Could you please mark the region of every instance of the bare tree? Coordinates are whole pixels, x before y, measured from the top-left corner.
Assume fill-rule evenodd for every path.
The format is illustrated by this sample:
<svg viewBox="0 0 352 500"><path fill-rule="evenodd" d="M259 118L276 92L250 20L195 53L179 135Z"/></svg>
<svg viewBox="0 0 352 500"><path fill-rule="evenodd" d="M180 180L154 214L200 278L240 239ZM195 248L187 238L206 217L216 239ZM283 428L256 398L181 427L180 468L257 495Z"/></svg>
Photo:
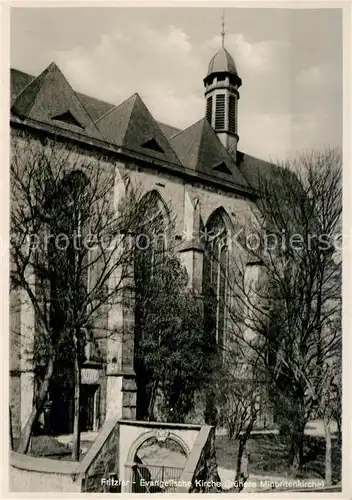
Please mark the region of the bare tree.
<svg viewBox="0 0 352 500"><path fill-rule="evenodd" d="M35 331L26 331L27 338L20 332L13 332L19 345L26 344L27 354L33 366L43 366L44 375L36 380L38 387L35 404L21 434L18 451L27 453L34 425L42 411L53 375L58 365L68 363L72 366L74 378L74 431L73 458L78 461L80 450L80 401L81 367L85 357L85 347L98 338L118 338L121 333L118 322L108 319L109 312L118 305L131 306L134 290L133 283L134 273L133 269L134 249L131 235L139 217L138 212L141 208L141 201L137 192L132 190L126 194L124 181L118 174L118 167L100 155L88 158L79 148L63 146L56 140L40 140L18 132L12 139L11 179L11 292L30 304L35 314Z"/></svg>
<svg viewBox="0 0 352 500"><path fill-rule="evenodd" d="M295 471L303 466L303 440L306 423L319 409L326 380L321 367L336 360L341 337L341 329L326 329L332 318L338 316L341 306L339 281L332 279L340 263L337 250L342 206L341 159L339 151L327 150L301 156L297 160L278 166L271 178L258 175L258 202L237 241L239 250L236 260L232 259L226 274L229 293L233 298L228 314L230 318L229 337L233 339L224 346L231 354L247 361L247 366L255 368L254 382L264 382L279 423L289 428L290 444L288 464ZM247 271L255 269L255 285L248 290Z"/></svg>
<svg viewBox="0 0 352 500"><path fill-rule="evenodd" d="M237 491L241 491L248 476L248 462L244 465L244 459L247 454L246 446L257 420L259 411L258 400L260 385L253 378L254 369L248 364L241 376L238 369L234 372L235 360L229 366L223 365L217 373L216 382L215 382L217 401L219 405L219 412L218 425L226 427L228 439L234 442L237 446L237 454L235 470L235 482ZM226 364L229 363L230 356L227 356Z"/></svg>

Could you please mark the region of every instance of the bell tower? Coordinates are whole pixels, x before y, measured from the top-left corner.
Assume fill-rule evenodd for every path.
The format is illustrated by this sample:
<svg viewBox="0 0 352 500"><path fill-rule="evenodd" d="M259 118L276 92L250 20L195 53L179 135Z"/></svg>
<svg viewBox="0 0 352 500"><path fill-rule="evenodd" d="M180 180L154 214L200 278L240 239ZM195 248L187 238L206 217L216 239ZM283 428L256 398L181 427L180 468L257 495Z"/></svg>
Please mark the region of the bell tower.
<svg viewBox="0 0 352 500"><path fill-rule="evenodd" d="M225 47L225 32L224 15L222 18L222 47L213 57L209 63L207 75L204 79L206 106L206 118L211 125L225 147L234 158L236 158L238 139L238 109L239 91L242 81L238 74L234 60Z"/></svg>

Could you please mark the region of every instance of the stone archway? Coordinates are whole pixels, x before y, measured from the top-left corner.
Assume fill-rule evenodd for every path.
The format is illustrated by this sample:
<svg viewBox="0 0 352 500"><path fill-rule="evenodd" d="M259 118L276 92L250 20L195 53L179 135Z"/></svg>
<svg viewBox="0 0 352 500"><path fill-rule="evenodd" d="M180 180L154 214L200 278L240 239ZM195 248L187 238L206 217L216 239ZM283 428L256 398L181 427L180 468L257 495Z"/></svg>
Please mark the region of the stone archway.
<svg viewBox="0 0 352 500"><path fill-rule="evenodd" d="M152 493L175 492L177 487L177 482L180 478L188 458L189 454L189 450L186 444L178 435L165 429L160 429L142 434L131 446L128 456L128 462L130 469L131 487L131 491L137 493Z"/></svg>

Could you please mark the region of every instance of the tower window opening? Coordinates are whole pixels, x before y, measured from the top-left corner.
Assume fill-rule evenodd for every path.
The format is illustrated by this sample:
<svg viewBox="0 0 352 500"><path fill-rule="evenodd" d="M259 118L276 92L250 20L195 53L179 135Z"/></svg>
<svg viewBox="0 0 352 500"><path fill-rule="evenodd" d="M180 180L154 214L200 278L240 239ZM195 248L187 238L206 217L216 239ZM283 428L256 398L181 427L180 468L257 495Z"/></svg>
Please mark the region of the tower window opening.
<svg viewBox="0 0 352 500"><path fill-rule="evenodd" d="M225 94L221 94L216 96L216 101L215 122L215 129L224 129L225 127Z"/></svg>
<svg viewBox="0 0 352 500"><path fill-rule="evenodd" d="M229 97L229 132L235 134L236 134L236 100L235 96L231 95Z"/></svg>
<svg viewBox="0 0 352 500"><path fill-rule="evenodd" d="M207 121L211 124L212 118L212 100L213 102L212 96L207 98L206 107L206 117Z"/></svg>

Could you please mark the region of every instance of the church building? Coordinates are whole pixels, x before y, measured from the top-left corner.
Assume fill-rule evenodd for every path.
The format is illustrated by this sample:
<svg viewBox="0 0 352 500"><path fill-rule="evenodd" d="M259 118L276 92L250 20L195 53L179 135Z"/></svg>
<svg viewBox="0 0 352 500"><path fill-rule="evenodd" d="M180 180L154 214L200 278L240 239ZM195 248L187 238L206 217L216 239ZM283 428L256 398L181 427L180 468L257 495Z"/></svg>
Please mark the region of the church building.
<svg viewBox="0 0 352 500"><path fill-rule="evenodd" d="M222 43L222 48L212 57L203 80L199 82L199 92L204 92L204 115L195 123L183 130L156 121L139 95L134 94L122 103L114 105L75 91L57 65L52 62L40 75L31 75L16 69L11 69L11 134L14 138L24 132L32 137L34 142L52 137L64 144L77 146L85 158L104 155L105 162L116 166L115 174L124 184L141 185L145 194L152 194L157 204L170 207L175 216L180 257L188 272L190 286L196 295L202 297L204 282L204 246L201 240L201 231L217 229L229 234L250 214L257 197L257 175L271 175L276 166L244 153L240 147L240 94L242 82L233 57ZM130 419L136 418L136 388L133 364L133 336L124 339L107 341L99 355L93 346L82 370L82 431L98 431L107 416L113 414ZM28 355L28 348L35 336L35 310L21 298L22 290L16 290L11 293L11 306L15 305L11 313L10 402L13 434L18 436L33 407L36 369ZM214 314L217 342L226 343L226 302L228 298L225 285L221 284L220 274L214 267L211 275L218 305ZM59 435L72 432L72 401L67 401L66 416L57 401L63 398L59 388L51 395L52 413L58 417L52 421L53 432ZM215 249L219 263L228 261L228 254L234 255L236 248L222 245ZM133 324L133 314L117 309L112 314L123 316L123 321ZM14 340L14 330L24 339L19 343ZM118 349L123 353L120 357L114 356Z"/></svg>

